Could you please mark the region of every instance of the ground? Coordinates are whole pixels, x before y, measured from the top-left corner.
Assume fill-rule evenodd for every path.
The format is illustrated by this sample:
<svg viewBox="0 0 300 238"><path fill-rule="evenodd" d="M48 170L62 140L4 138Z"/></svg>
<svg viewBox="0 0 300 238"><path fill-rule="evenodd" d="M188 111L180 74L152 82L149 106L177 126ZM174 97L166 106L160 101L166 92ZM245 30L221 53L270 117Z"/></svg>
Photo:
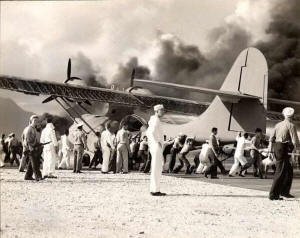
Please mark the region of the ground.
<svg viewBox="0 0 300 238"><path fill-rule="evenodd" d="M97 171L86 171L82 174L73 174L70 170L57 171L58 179L46 180L41 182L23 181L24 174L14 169L5 168L0 170L1 176L1 237L107 237L111 238L118 237L237 237L299 237L300 231L300 203L299 198L280 201L268 201L268 192L213 183L208 180L183 178L171 176L162 176L161 185L161 191L168 193L167 197L152 197L149 193L149 175L136 173L103 175Z"/></svg>

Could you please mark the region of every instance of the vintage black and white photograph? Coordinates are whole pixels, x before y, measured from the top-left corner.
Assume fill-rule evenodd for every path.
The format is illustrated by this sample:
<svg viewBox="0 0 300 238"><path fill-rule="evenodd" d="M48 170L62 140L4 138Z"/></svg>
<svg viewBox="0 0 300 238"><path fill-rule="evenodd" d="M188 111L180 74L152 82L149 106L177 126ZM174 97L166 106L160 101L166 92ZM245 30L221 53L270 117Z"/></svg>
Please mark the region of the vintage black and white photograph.
<svg viewBox="0 0 300 238"><path fill-rule="evenodd" d="M217 238L300 238L300 0L103 0L83 1L0 1L0 238L26 238L39 237L104 238Z"/></svg>

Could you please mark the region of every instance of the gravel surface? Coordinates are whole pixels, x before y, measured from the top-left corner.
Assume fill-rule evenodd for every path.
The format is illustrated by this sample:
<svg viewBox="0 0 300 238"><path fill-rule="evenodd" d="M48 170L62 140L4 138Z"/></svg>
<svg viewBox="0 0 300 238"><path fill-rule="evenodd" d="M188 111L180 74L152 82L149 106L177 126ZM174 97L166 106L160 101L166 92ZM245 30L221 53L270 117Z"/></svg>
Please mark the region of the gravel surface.
<svg viewBox="0 0 300 238"><path fill-rule="evenodd" d="M18 172L14 169L1 169L1 237L90 237L184 237L273 237L299 237L300 231L300 199L289 199L282 201L269 201L267 192L213 184L187 179L162 176L161 191L168 193L167 197L152 197L149 193L149 175L136 173L103 175L97 171L86 171L82 174L74 174L70 171L57 171L58 179L48 179L41 182L23 181L24 174Z"/></svg>

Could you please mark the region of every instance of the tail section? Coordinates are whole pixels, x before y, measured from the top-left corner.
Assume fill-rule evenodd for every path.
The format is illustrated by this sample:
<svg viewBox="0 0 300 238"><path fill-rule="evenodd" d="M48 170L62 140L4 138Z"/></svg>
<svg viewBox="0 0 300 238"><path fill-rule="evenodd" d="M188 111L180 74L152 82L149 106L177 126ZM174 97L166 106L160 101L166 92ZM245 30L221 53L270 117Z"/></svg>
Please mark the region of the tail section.
<svg viewBox="0 0 300 238"><path fill-rule="evenodd" d="M228 91L233 92L237 92L254 96L261 97L261 102L267 109L267 100L268 78L268 69L266 60L264 56L258 49L254 48L247 48L241 52L234 63L225 80L220 90Z"/></svg>
<svg viewBox="0 0 300 238"><path fill-rule="evenodd" d="M175 128L171 125L166 125L167 133L173 136L173 134L180 132L196 137L201 140L207 137L210 133L212 127L218 127L219 135L222 140L232 140L235 136L237 131L241 131L254 132L255 128L260 127L264 132L266 128L266 119L268 71L266 60L262 53L258 50L254 48L248 48L240 53L227 76L220 90L233 93L239 93L259 97L259 99L253 98L241 98L235 102L229 101L222 97L222 95L216 97L204 113L194 120L183 125L178 126Z"/></svg>

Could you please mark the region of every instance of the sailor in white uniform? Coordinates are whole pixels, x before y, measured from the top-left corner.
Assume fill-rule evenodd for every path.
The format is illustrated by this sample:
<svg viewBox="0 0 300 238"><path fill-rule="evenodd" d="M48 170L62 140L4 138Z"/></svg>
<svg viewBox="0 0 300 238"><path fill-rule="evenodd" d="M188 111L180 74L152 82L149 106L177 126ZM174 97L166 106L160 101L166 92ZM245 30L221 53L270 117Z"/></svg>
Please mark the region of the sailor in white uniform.
<svg viewBox="0 0 300 238"><path fill-rule="evenodd" d="M54 176L55 170L55 166L57 158L58 144L58 143L55 132L54 126L52 123L52 118L47 118L47 124L46 126L43 130L41 134L40 142L43 143L50 143L45 145L44 144L43 152L43 156L44 160L43 165L43 171L42 171L44 178L56 178L58 177Z"/></svg>
<svg viewBox="0 0 300 238"><path fill-rule="evenodd" d="M151 165L150 186L150 191L151 195L156 196L162 196L166 195L165 193L161 193L160 190L160 178L162 173L163 165L163 152L162 148L164 139L164 135L163 130L160 119L164 114L164 106L160 104L161 105L158 105L154 106L155 115L151 116L149 123L148 121L149 126L146 133L148 138L148 140L149 150L152 157Z"/></svg>

